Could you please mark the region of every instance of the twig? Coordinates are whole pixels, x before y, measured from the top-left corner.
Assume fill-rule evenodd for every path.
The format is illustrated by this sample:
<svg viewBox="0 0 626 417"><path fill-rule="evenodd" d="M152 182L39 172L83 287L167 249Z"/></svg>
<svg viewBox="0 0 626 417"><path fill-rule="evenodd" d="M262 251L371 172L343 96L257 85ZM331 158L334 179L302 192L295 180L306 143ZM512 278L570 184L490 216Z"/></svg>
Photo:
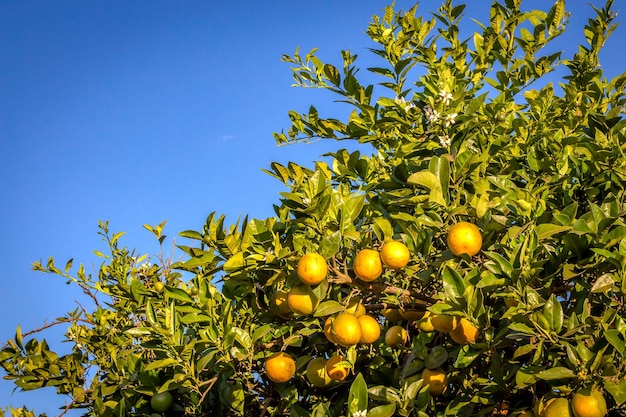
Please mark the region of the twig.
<svg viewBox="0 0 626 417"><path fill-rule="evenodd" d="M74 397L70 403L66 405L64 409L57 417L61 417L66 414L79 399L92 392L94 391L92 389L88 389L86 390L85 390L80 394L78 396Z"/></svg>

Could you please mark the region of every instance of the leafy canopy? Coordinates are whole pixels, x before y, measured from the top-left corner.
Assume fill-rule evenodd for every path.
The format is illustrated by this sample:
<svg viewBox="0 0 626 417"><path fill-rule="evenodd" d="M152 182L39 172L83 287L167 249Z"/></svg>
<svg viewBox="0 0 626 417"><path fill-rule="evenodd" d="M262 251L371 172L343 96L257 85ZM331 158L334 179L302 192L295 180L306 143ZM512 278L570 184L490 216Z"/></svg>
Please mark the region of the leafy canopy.
<svg viewBox="0 0 626 417"><path fill-rule="evenodd" d="M70 354L56 354L44 340L20 331L0 349L0 363L7 377L23 390L52 387L70 399L68 406L98 416L153 414L149 401L157 393L170 392L175 402L164 415L345 416L485 416L512 415L553 396L570 399L573 392L591 386L600 390L613 414L626 412L626 318L626 223L626 125L624 114L626 73L606 80L598 56L614 25L613 0L594 10L584 29L585 41L570 58L547 47L565 30L568 16L563 0L559 0L548 10L523 11L520 0L493 1L488 17L469 38L461 38L464 5L448 1L427 17L418 15L417 5L404 13L389 6L367 26L367 34L375 44L369 50L382 63L359 74L357 55L342 50L339 65L322 62L314 51L282 57L291 65L296 86L325 89L351 109L345 120L321 116L314 106L306 112L289 111L291 126L273 136L280 145L319 139L357 141L359 150L336 149L309 168L293 163L274 163L265 171L286 185L272 218L243 219L228 227L224 216L210 214L201 230L179 233L191 243L179 246L186 256L181 262L155 264L120 245L121 233L111 235L107 222L100 222L100 232L110 248L96 277L85 273L82 264L74 274L70 262L60 270L52 259L33 268L61 275L84 290L86 303L55 322L67 325L66 338L72 347ZM353 305L356 298L383 328L377 342L344 347L332 343L323 331L327 318ZM309 289L317 302L312 315L299 315L278 306L290 289L300 283L296 270L299 257L310 252L320 253L329 263L328 278ZM368 284L356 278L351 265L360 249L378 249L389 240L401 241L410 249L410 263L400 270L384 269L382 277ZM482 250L475 256L454 256L446 244L447 231L460 220L475 224L482 233ZM339 353L348 376L325 387L315 387L304 376L311 358L328 358ZM476 340L460 344L418 321L426 309L431 316L448 315L479 331ZM272 383L264 373L264 359L281 350L296 360L296 374L286 383ZM410 340L391 347L384 343L385 330L399 324ZM443 385L441 396L423 383L423 375L436 374ZM164 224L147 227L163 245ZM33 410L11 409L12 415L34 415ZM556 68L567 74L557 81Z"/></svg>

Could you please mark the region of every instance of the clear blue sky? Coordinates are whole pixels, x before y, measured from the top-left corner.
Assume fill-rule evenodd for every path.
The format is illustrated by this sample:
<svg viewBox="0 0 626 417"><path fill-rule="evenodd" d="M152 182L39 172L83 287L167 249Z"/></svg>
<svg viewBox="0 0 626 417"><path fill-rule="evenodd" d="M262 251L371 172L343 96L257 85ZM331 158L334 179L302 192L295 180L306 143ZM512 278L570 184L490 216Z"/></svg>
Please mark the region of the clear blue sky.
<svg viewBox="0 0 626 417"><path fill-rule="evenodd" d="M294 161L308 166L324 152L348 145L322 141L309 145L276 147L271 133L288 127L287 110L305 111L314 102L329 116L342 110L321 92L291 88L291 69L278 59L301 46L303 52L318 46L323 59L339 65L341 48L367 56L368 39L364 32L373 14L380 12L387 2L367 0L269 1L146 1L0 0L0 224L2 264L0 271L0 342L12 337L18 323L24 331L35 328L75 308L82 295L58 277L29 271L33 261L54 256L60 266L71 257L95 274L99 261L92 250L107 250L97 234L97 220L110 220L111 230L128 232L122 243L154 256L158 250L151 235L141 226L169 220L166 231L169 237L184 229L201 229L208 212L224 213L232 223L240 216L268 217L282 187L278 182L260 171L274 161ZM66 398L54 396L52 390L27 394L14 392L10 383L0 380L0 407L27 405L38 413L57 415ZM568 57L582 40L582 27L590 11L587 0L569 0L567 9L573 13L569 33L558 43ZM615 33L604 56L605 69L612 76L626 69L624 54L625 28L621 26ZM468 13L485 21L488 1L474 2ZM419 10L424 14L440 5L440 0L422 0ZM523 1L528 8L548 3L540 0ZM397 8L408 9L413 1L397 0Z"/></svg>

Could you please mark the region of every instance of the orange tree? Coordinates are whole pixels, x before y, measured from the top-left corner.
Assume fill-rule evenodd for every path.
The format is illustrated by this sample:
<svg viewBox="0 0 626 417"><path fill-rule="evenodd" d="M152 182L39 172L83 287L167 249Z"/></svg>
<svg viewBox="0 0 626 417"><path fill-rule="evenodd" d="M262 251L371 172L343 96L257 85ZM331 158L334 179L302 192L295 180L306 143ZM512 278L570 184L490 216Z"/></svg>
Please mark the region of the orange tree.
<svg viewBox="0 0 626 417"><path fill-rule="evenodd" d="M357 141L360 150L336 149L312 167L274 163L265 171L286 185L272 218L245 219L226 227L224 216L210 214L201 230L179 233L190 242L180 263L155 265L118 244L121 234L111 234L105 222L99 228L112 249L95 276L56 267L53 260L34 268L60 274L83 289L92 308L77 309L57 321L66 324L71 353L62 355L52 351L44 340L18 333L0 350L0 362L8 378L24 391L50 386L71 399L67 405L97 416L140 415L352 416L441 416L590 415L624 415L626 402L625 239L626 125L623 119L625 73L607 81L598 62L599 51L615 27L611 1L594 11L583 31L586 41L570 56L547 52L549 43L565 30L567 14L563 0L548 10L522 11L519 0L493 2L488 21L467 39L460 36L464 6L447 2L427 18L417 15L417 6L403 13L389 7L366 28L380 65L358 75L357 56L343 50L339 66L321 62L314 52L286 56L297 85L327 89L351 109L345 120L322 117L313 106L305 113L290 112L291 127L274 136L279 145L318 138ZM397 250L378 259L379 249L392 240ZM163 243L163 225L146 226ZM34 414L28 409L11 409L14 414ZM298 272L300 259L306 254L312 254ZM565 74L556 83L553 70Z"/></svg>

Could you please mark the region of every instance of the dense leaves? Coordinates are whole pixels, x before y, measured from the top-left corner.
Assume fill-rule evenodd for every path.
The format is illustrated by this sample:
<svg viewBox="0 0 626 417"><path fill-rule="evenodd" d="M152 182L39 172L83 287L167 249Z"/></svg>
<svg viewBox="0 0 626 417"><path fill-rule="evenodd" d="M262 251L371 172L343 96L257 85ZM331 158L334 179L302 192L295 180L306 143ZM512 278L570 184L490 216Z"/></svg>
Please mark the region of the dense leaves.
<svg viewBox="0 0 626 417"><path fill-rule="evenodd" d="M464 6L447 1L428 18L417 15L417 6L404 13L388 7L382 16L374 16L366 32L374 43L370 50L382 63L360 75L357 56L342 50L340 64L323 63L314 52L282 57L291 66L296 85L330 90L351 109L346 121L321 116L317 109L289 112L291 127L275 136L277 143L294 143L317 138L358 141L360 150L335 149L309 169L294 163L274 163L265 171L286 185L269 219L242 219L228 227L224 216L210 214L201 230L180 233L190 242L182 262L154 264L119 245L121 234L111 234L105 222L99 226L110 247L97 277L86 275L82 267L71 276L71 261L62 272L51 260L34 268L58 274L85 290L86 304L56 321L67 324L66 339L74 344L70 354L58 355L42 340L30 338L20 331L0 350L0 365L21 390L52 386L72 400L68 406L99 416L151 414L150 400L156 393L171 392L174 402L167 415L352 416L458 416L503 415L526 409L543 397L566 396L584 386L600 386L612 413L624 413L626 401L626 274L626 169L625 74L606 80L597 57L614 26L611 0L591 17L583 30L587 41L570 57L543 51L565 28L567 14L562 0L546 11L523 11L518 1L493 2L488 19L469 39L460 38ZM346 309L357 297L385 328L398 323L407 330L410 342L389 347L382 338L370 345L339 347L323 335L326 317ZM328 259L330 276L309 290L317 302L310 316L281 310L278 296L301 282L296 273L298 258L311 251ZM384 269L382 278L370 283L356 279L351 266L358 251L368 248L378 249L388 240L404 241L411 253L410 263L400 270ZM406 313L425 312L462 317L480 330L477 341L457 344L447 334L427 330ZM312 386L303 375L310 358L344 354L349 376L325 389ZM445 243L448 230L460 220L476 224L482 232L482 251L475 256L454 256ZM297 373L288 383L273 383L263 372L265 357L282 350L296 359ZM421 376L424 368L445 370L448 382L442 396L430 393ZM163 224L147 227L163 245ZM405 314L399 320L382 313L395 307ZM568 73L558 82L550 73L559 66Z"/></svg>

